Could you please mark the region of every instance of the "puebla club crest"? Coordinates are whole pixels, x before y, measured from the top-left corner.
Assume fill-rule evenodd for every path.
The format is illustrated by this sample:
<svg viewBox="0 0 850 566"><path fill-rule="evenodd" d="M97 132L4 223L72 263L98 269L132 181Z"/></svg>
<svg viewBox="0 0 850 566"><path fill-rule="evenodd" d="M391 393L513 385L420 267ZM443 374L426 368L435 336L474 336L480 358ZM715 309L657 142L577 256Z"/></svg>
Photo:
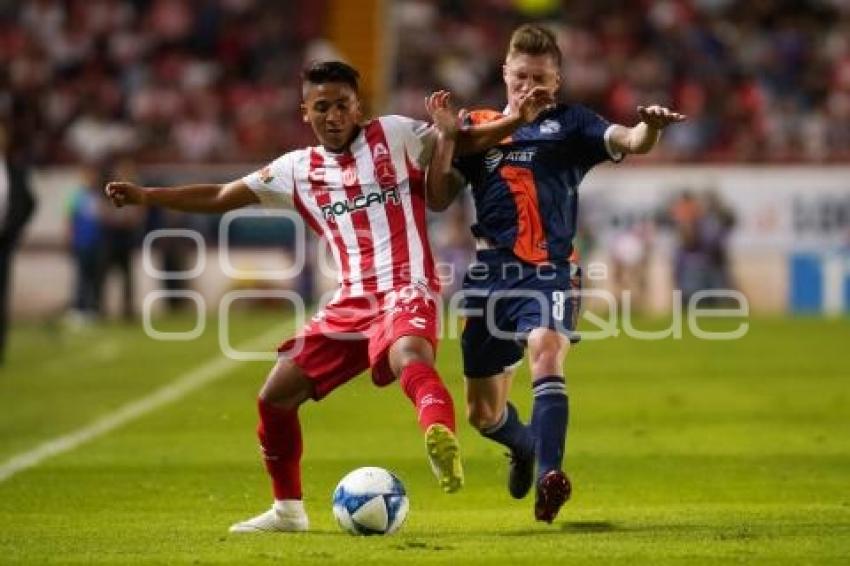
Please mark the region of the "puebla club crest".
<svg viewBox="0 0 850 566"><path fill-rule="evenodd" d="M542 134L549 134L547 135L555 134L559 132L561 128L560 123L555 120L547 119L541 123L539 129Z"/></svg>

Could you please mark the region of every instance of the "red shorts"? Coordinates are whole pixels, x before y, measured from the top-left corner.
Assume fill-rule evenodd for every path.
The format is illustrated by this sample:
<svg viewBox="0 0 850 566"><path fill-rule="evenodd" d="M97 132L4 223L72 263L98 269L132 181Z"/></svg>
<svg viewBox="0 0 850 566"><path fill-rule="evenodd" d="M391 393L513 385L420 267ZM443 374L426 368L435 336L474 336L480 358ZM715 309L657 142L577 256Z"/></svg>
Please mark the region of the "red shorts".
<svg viewBox="0 0 850 566"><path fill-rule="evenodd" d="M437 352L437 307L432 292L425 287L409 285L394 290L357 297L346 297L333 301L315 315L299 334L281 344L278 349L280 355L293 361L314 383L314 399L318 401L371 366L373 383L380 386L387 385L395 379L390 369L387 356L390 346L402 336L420 336L428 340Z"/></svg>

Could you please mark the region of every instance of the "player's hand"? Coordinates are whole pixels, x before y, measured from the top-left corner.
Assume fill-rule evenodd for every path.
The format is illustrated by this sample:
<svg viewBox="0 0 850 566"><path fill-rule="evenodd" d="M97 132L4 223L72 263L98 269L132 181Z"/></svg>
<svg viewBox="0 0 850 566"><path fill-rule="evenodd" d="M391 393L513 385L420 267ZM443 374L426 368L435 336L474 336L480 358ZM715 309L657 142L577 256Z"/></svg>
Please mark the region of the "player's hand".
<svg viewBox="0 0 850 566"><path fill-rule="evenodd" d="M523 95L521 95L517 101L517 112L524 123L529 123L535 120L540 113L555 106L555 101L552 93L547 89L541 86L536 86Z"/></svg>
<svg viewBox="0 0 850 566"><path fill-rule="evenodd" d="M105 189L105 193L114 206L120 207L127 205L142 205L146 204L146 196L143 187L129 182L122 182L111 182L106 185Z"/></svg>
<svg viewBox="0 0 850 566"><path fill-rule="evenodd" d="M667 108L659 105L653 105L648 107L638 106L637 110L641 120L652 128L659 130L663 129L672 123L684 121L687 117L682 114L674 112Z"/></svg>
<svg viewBox="0 0 850 566"><path fill-rule="evenodd" d="M425 103L427 111L435 127L447 137L453 139L455 138L460 127L459 116L453 108L451 102L451 95L449 91L441 90L433 93L427 97Z"/></svg>

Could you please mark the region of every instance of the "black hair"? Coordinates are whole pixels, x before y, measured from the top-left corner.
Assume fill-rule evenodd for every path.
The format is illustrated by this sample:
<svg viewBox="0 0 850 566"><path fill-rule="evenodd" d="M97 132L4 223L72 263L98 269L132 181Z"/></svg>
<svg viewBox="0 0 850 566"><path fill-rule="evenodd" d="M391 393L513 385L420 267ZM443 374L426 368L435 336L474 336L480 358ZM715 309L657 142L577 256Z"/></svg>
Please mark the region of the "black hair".
<svg viewBox="0 0 850 566"><path fill-rule="evenodd" d="M348 85L356 92L358 91L358 82L360 75L356 69L346 63L339 61L322 61L313 63L303 70L302 74L302 78L305 84L309 84L318 85L328 83L342 83Z"/></svg>

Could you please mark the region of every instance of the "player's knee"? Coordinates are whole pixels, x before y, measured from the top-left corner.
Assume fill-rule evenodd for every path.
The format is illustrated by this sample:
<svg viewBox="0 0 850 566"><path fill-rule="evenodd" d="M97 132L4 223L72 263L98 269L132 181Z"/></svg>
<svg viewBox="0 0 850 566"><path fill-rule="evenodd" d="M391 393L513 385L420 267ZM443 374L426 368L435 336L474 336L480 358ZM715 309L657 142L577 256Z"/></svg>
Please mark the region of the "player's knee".
<svg viewBox="0 0 850 566"><path fill-rule="evenodd" d="M258 394L258 400L262 403L274 406L286 410L294 410L302 403L304 399L302 395L296 395L290 392L280 391L266 385L264 385Z"/></svg>
<svg viewBox="0 0 850 566"><path fill-rule="evenodd" d="M407 366L414 363L424 363L430 366L434 364L433 354L430 343L419 337L404 337L396 342L391 348L389 354L390 369L398 378Z"/></svg>
<svg viewBox="0 0 850 566"><path fill-rule="evenodd" d="M269 385L267 381L261 388L257 396L259 402L266 404L270 404L275 405L280 399L280 397Z"/></svg>
<svg viewBox="0 0 850 566"><path fill-rule="evenodd" d="M258 400L263 403L269 404L283 409L294 410L313 395L313 384L296 366L282 366L278 364L272 371L258 393Z"/></svg>
<svg viewBox="0 0 850 566"><path fill-rule="evenodd" d="M407 366L414 363L424 363L428 365L433 365L431 357L420 350L416 349L409 349L403 351L400 357L399 365L402 369Z"/></svg>
<svg viewBox="0 0 850 566"><path fill-rule="evenodd" d="M412 364L417 363L424 363L430 366L433 366L432 361L421 353L415 350L401 350L391 357L389 362L391 371L397 378L401 378L403 371Z"/></svg>
<svg viewBox="0 0 850 566"><path fill-rule="evenodd" d="M548 329L537 329L529 335L528 344L532 374L536 376L543 375L549 375L559 372L569 347L569 340L559 333Z"/></svg>
<svg viewBox="0 0 850 566"><path fill-rule="evenodd" d="M492 406L486 403L477 403L473 402L467 404L467 419L471 426L480 431L488 429L494 426L499 420L501 415L497 407Z"/></svg>
<svg viewBox="0 0 850 566"><path fill-rule="evenodd" d="M546 328L538 328L533 330L529 333L527 341L529 349L532 353L547 353L556 352L569 347L569 341L565 336L554 330Z"/></svg>

